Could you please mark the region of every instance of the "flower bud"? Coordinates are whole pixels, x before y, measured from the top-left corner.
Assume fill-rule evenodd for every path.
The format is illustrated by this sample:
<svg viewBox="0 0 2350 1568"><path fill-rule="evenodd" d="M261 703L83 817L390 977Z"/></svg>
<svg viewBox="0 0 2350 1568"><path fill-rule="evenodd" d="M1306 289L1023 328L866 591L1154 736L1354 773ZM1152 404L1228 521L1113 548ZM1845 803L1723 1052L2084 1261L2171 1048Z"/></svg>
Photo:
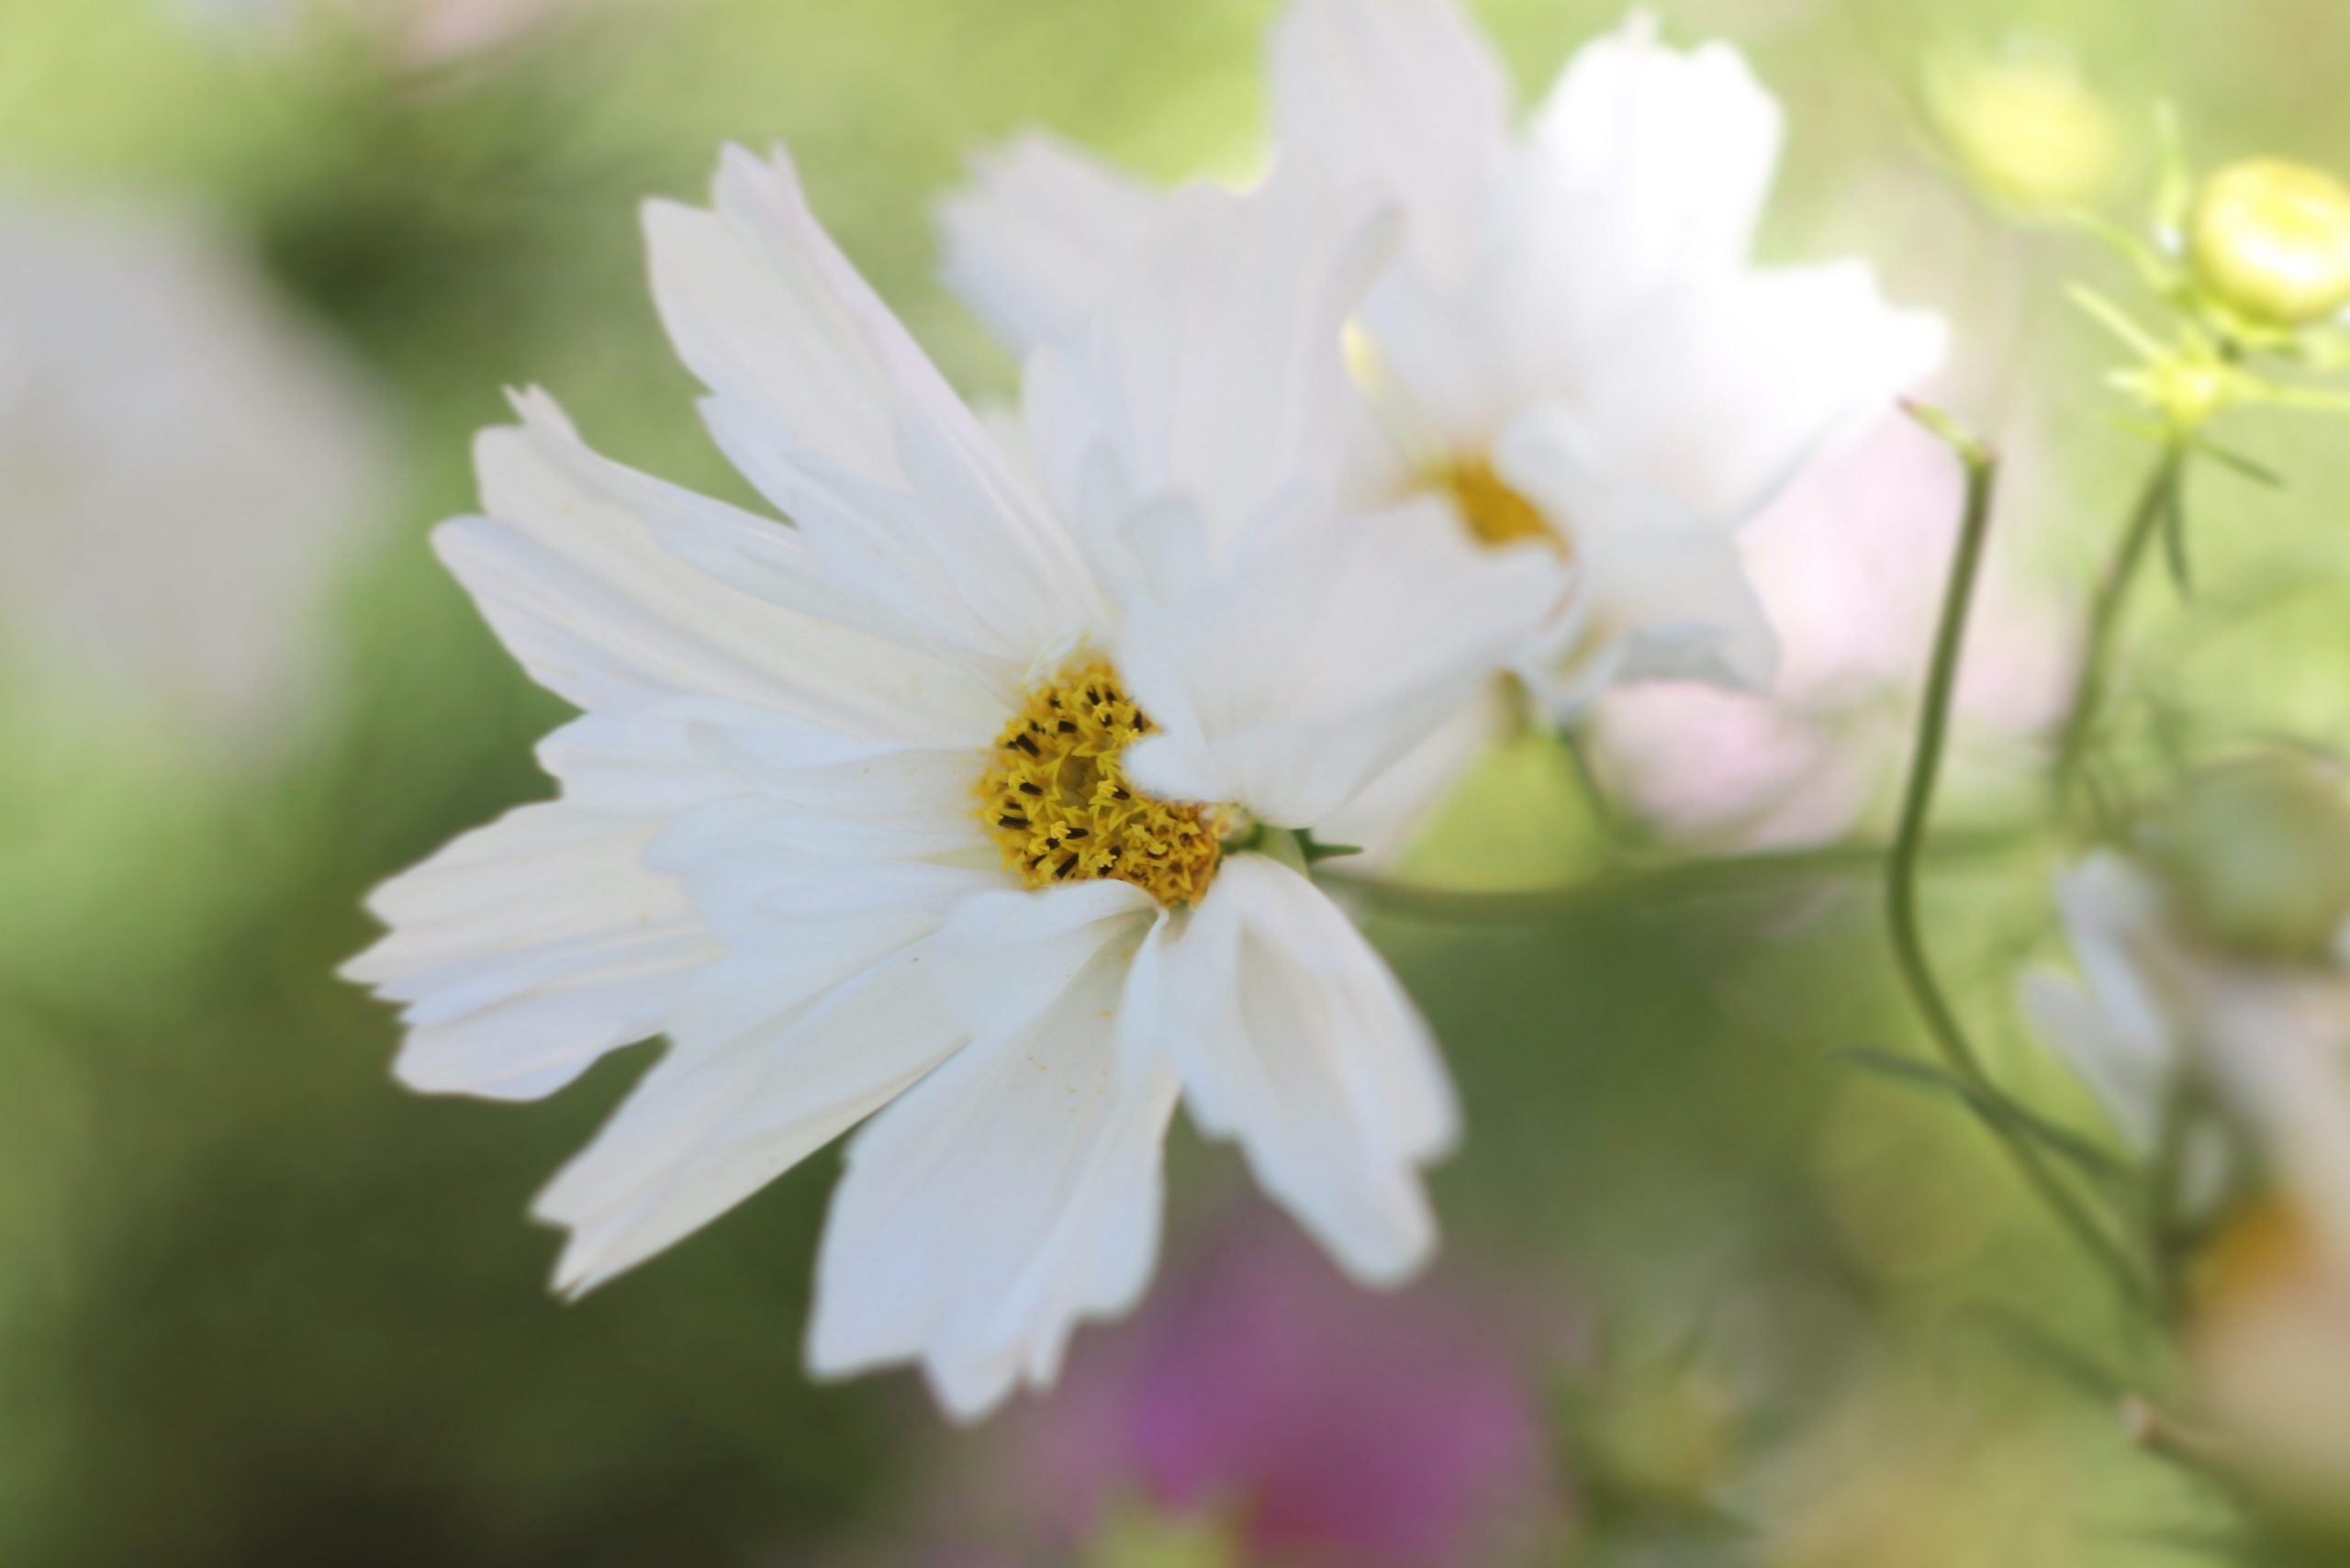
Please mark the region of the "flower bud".
<svg viewBox="0 0 2350 1568"><path fill-rule="evenodd" d="M2089 204L2111 184L2121 160L2121 140L2106 104L2066 62L2044 53L2028 52L1991 60L1945 61L1931 71L1927 82L1929 105L1938 129L1970 177L1986 195L2006 207L2028 215L2050 214Z"/></svg>
<svg viewBox="0 0 2350 1568"><path fill-rule="evenodd" d="M2148 846L2154 865L2166 877L2185 919L2201 938L2226 951L2268 960L2326 962L2350 921L2350 799L2333 772L2303 758L2279 755L2224 765L2193 777L2150 827Z"/></svg>
<svg viewBox="0 0 2350 1568"><path fill-rule="evenodd" d="M2198 195L2188 219L2188 253L2199 280L2217 301L2250 320L2275 327L2297 328L2325 320L2350 306L2350 189L2324 171L2283 161L2259 160L2233 164L2209 177Z"/></svg>

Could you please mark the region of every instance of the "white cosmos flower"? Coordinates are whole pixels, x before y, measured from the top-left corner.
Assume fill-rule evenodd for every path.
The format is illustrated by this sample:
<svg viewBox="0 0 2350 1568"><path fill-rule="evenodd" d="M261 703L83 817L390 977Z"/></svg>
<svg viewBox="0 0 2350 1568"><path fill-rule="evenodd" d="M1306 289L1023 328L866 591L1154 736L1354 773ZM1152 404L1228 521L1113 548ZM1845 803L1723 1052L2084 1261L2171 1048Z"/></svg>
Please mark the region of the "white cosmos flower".
<svg viewBox="0 0 2350 1568"><path fill-rule="evenodd" d="M2051 969L2028 973L2020 987L2026 1016L2093 1092L2125 1140L2141 1154L2153 1155L2182 1093L2216 1100L2243 1136L2228 1138L2214 1124L2200 1124L2188 1153L2188 1188L2199 1202L2221 1197L2255 1153L2322 1224L2344 1266L2350 1267L2350 927L2344 928L2331 963L2265 961L2217 951L2185 927L2173 894L2154 872L2110 850L2096 852L2059 877L2056 894L2081 976L2078 981Z"/></svg>
<svg viewBox="0 0 2350 1568"><path fill-rule="evenodd" d="M2024 980L2025 1010L2102 1100L2129 1143L2151 1158L2177 1106L2210 1106L2220 1117L2193 1123L2183 1150L2186 1218L2203 1235L2183 1345L2197 1420L2224 1439L2233 1468L2304 1509L2338 1519L2350 1495L2350 1451L2340 1414L2350 1379L2344 1328L2350 1320L2350 924L2329 945L2291 958L2223 951L2187 922L2181 897L2146 864L2104 850L2062 875L2058 892L2083 982L2043 972Z"/></svg>
<svg viewBox="0 0 2350 1568"><path fill-rule="evenodd" d="M656 202L647 211L656 300L722 448L797 530L692 495L597 458L540 394L478 445L485 515L447 523L438 548L532 676L585 711L540 750L562 793L461 839L374 899L391 933L348 971L403 1006L409 1035L397 1070L414 1088L516 1099L547 1094L613 1047L659 1033L670 1045L608 1126L538 1199L538 1214L570 1229L556 1283L583 1292L681 1238L860 1121L821 1250L809 1358L822 1374L919 1359L946 1406L968 1417L1053 1373L1074 1320L1124 1310L1142 1289L1156 1250L1161 1139L1180 1096L1207 1134L1238 1140L1261 1182L1362 1280L1397 1281L1428 1254L1434 1227L1417 1171L1454 1138L1455 1104L1425 1027L1371 948L1300 869L1293 836L1248 828L1312 830L1455 707L1546 607L1546 572L1531 556L1472 551L1432 504L1348 516L1332 504L1348 389L1338 330L1393 237L1393 218L1281 181L1259 198L1187 191L1158 215L1148 262L1099 292L1090 318L1031 366L1024 429L1034 476L963 406L811 218L789 160L723 159L711 212Z"/></svg>
<svg viewBox="0 0 2350 1568"><path fill-rule="evenodd" d="M1543 542L1560 594L1552 615L1513 652L1516 670L1555 714L1571 718L1611 681L1675 676L1759 689L1772 678L1774 641L1731 537L1826 442L1877 411L1940 360L1944 332L1936 319L1889 309L1862 263L1757 269L1747 260L1781 145L1781 114L1733 50L1717 43L1685 55L1660 47L1645 17L1582 50L1520 132L1502 69L1450 0L1295 0L1272 48L1278 157L1383 188L1408 214L1409 238L1355 319L1358 369L1381 437L1355 448L1348 479L1366 496L1437 495L1481 543ZM980 162L974 184L942 210L948 282L1015 348L1052 341L1147 240L1156 193L1047 137L1030 134ZM1418 766L1438 779L1474 748L1484 731L1468 716Z"/></svg>

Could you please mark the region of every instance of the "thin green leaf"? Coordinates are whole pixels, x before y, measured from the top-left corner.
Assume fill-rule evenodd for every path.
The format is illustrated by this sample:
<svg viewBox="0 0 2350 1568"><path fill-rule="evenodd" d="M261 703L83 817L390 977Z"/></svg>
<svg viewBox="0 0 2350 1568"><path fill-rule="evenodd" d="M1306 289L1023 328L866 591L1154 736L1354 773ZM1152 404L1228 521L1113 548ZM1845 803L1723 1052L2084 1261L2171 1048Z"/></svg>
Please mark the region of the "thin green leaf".
<svg viewBox="0 0 2350 1568"><path fill-rule="evenodd" d="M2167 352L2164 345L2118 305L2086 286L2076 285L2067 292L2076 306L2147 360L2158 359Z"/></svg>
<svg viewBox="0 0 2350 1568"><path fill-rule="evenodd" d="M2132 1391L2132 1381L2092 1350L2057 1334L2038 1318L2004 1305L1986 1304L1969 1308L1962 1321L1972 1322L2009 1354L2041 1371L2095 1403L2111 1406Z"/></svg>
<svg viewBox="0 0 2350 1568"><path fill-rule="evenodd" d="M2192 442L2195 451L2241 476L2269 488L2280 491L2289 488L2288 482L2281 474L2239 453L2204 439L2199 439Z"/></svg>
<svg viewBox="0 0 2350 1568"><path fill-rule="evenodd" d="M1874 1047L1849 1047L1831 1053L1831 1059L1903 1085L1946 1095L1959 1102L1996 1132L2029 1140L2062 1157L2102 1182L2128 1182L2132 1173L2104 1149L2082 1135L2047 1120L1996 1091L1975 1087L1939 1065Z"/></svg>
<svg viewBox="0 0 2350 1568"><path fill-rule="evenodd" d="M2338 415L2350 414L2350 395L2323 388L2264 382L2257 382L2250 399L2272 406L2312 412Z"/></svg>

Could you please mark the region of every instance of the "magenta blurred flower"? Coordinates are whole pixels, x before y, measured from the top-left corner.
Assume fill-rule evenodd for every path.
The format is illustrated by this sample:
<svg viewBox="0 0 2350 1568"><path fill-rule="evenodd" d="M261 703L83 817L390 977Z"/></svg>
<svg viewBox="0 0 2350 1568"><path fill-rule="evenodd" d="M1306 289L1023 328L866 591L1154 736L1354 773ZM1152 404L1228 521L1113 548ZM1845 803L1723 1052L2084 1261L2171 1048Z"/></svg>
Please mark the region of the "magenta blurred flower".
<svg viewBox="0 0 2350 1568"><path fill-rule="evenodd" d="M1068 1547L1088 1540L1118 1506L1139 1501L1168 1516L1222 1519L1252 1558L1392 1568L1493 1561L1490 1551L1557 1512L1538 1383L1546 1348L1523 1314L1428 1284L1388 1295L1363 1292L1288 1232L1253 1224L1225 1238L1194 1263L1184 1280L1129 1327L1080 1347L1059 1393L1009 1422L990 1450L988 1493L1022 1516L1014 1526Z"/></svg>
<svg viewBox="0 0 2350 1568"><path fill-rule="evenodd" d="M1946 449L1908 421L1890 419L1859 444L1797 481L1742 539L1750 570L1782 642L1783 661L1775 691L1766 698L1681 682L1621 689L1605 698L1593 720L1594 753L1602 774L1633 808L1678 838L1742 848L1782 846L1830 840L1851 828L1885 792L1905 751L1961 505L1959 469ZM1997 543L1976 605L1957 702L1962 739L1978 751L2024 744L2059 714L2073 666L2069 618L2053 600L2024 587Z"/></svg>

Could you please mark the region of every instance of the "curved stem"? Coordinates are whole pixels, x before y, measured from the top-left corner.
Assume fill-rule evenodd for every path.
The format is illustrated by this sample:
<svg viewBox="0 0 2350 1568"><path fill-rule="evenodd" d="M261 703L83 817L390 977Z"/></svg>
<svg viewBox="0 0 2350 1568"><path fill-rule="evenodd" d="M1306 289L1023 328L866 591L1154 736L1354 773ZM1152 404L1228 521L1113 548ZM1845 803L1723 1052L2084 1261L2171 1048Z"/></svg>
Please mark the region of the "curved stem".
<svg viewBox="0 0 2350 1568"><path fill-rule="evenodd" d="M1936 976L1926 948L1918 910L1919 873L1949 728L1968 620L1989 531L1997 466L1993 456L1962 434L1943 431L1967 469L1965 509L1937 627L1913 755L1897 833L1886 864L1886 903L1890 935L1899 976L1942 1062L1960 1080L1987 1096L1999 1093ZM2038 1148L1996 1122L1985 1124L2038 1197L2133 1303L2144 1303L2150 1294L2135 1264L2052 1168Z"/></svg>
<svg viewBox="0 0 2350 1568"><path fill-rule="evenodd" d="M1339 870L1317 873L1326 886L1361 898L1378 913L1423 922L1492 924L1545 922L1635 904L1666 902L1764 890L1798 878L1845 878L1880 875L1889 852L1886 846L1860 844L1692 859L1652 868L1615 871L1563 887L1487 890L1418 885ZM1937 845L1936 856L1989 855L2016 842L2011 836L1985 834Z"/></svg>
<svg viewBox="0 0 2350 1568"><path fill-rule="evenodd" d="M2132 510L2093 600L2082 662L2058 741L2055 778L2060 800L2067 799L2098 723L2109 685L2118 630L2130 593L2166 521L2177 507L2188 448L2182 439L2166 442Z"/></svg>

